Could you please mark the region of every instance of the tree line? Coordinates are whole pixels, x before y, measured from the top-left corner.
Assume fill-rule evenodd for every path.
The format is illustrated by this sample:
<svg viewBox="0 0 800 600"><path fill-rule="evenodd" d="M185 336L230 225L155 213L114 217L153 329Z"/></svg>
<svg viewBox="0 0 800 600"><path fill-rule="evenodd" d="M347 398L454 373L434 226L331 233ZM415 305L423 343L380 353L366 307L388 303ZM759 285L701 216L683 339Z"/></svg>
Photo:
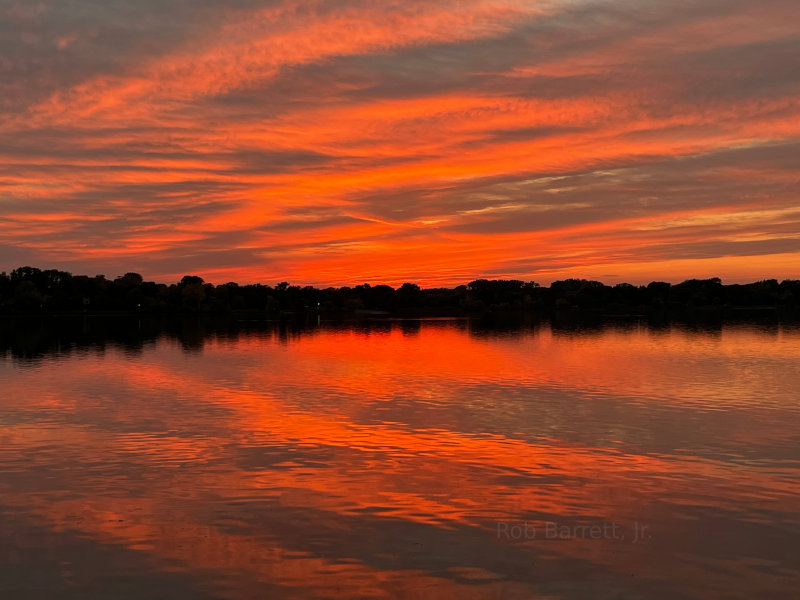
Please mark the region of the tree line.
<svg viewBox="0 0 800 600"><path fill-rule="evenodd" d="M139 273L128 273L112 280L102 276L74 275L64 271L25 266L0 274L0 313L15 314L123 312L162 313L216 313L257 312L261 313L348 312L380 311L394 313L445 314L466 314L487 311L534 311L544 313L567 310L596 311L611 314L651 314L655 312L717 309L767 311L795 314L800 310L800 280L764 280L746 284L723 285L719 278L688 280L678 284L656 281L640 286L622 283L611 286L587 279L568 279L553 282L549 287L531 281L479 279L453 288L423 288L411 282L397 287L365 284L352 287L329 287L324 289L281 282L275 285L229 283L214 285L195 275L186 275L177 283L167 284L145 281Z"/></svg>

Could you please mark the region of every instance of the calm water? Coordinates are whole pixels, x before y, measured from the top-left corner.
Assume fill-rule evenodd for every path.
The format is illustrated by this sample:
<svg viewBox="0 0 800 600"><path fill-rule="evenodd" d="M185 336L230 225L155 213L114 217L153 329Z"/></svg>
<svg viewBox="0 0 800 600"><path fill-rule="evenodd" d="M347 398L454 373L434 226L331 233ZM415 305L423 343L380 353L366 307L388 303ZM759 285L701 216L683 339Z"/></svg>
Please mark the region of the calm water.
<svg viewBox="0 0 800 600"><path fill-rule="evenodd" d="M631 325L583 330L534 325L496 330L464 321L426 321L290 328L267 324L231 332L174 327L169 334L143 333L141 323L98 333L90 322L75 324L72 337L51 336L46 323L4 329L0 367L0 597L9 599L244 598L791 598L800 585L800 328L735 325L709 330Z"/></svg>

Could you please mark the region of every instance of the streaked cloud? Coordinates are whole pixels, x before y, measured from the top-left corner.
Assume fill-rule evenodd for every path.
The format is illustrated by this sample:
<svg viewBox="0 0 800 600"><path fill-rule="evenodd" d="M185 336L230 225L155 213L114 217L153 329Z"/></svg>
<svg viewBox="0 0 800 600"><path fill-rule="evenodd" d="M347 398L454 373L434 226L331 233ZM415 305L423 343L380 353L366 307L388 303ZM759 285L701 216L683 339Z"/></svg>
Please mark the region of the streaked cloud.
<svg viewBox="0 0 800 600"><path fill-rule="evenodd" d="M135 269L149 278L173 279L191 271L212 280L273 281L319 284L419 281L428 285L460 283L483 275L547 281L568 275L641 281L711 275L734 279L799 277L800 74L798 70L800 5L790 0L680 2L471 0L431 2L299 0L188 1L0 0L0 249L0 270L26 263L114 275Z"/></svg>

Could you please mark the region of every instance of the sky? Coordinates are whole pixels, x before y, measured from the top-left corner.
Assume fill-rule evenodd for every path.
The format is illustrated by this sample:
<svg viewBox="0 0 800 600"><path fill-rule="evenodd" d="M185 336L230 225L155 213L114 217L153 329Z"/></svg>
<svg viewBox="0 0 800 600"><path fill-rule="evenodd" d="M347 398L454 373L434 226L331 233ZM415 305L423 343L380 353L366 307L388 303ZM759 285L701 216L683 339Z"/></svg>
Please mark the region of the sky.
<svg viewBox="0 0 800 600"><path fill-rule="evenodd" d="M0 0L0 271L26 265L113 276L133 271L166 283L192 273L219 284L227 281L324 285L416 282L425 286L456 285L481 277L549 281L571 277L640 283L720 276L725 283L800 277L800 5L791 0L307 0Z"/></svg>

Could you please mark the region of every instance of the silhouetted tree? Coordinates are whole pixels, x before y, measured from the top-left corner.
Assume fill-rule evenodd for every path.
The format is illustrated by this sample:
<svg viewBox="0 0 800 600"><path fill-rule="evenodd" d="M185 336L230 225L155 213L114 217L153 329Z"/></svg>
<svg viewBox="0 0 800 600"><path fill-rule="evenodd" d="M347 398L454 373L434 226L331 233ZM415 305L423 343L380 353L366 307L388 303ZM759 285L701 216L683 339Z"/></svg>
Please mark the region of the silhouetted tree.
<svg viewBox="0 0 800 600"><path fill-rule="evenodd" d="M138 287L143 283L143 279L141 275L137 273L130 272L115 280L115 283L129 288L134 287Z"/></svg>
<svg viewBox="0 0 800 600"><path fill-rule="evenodd" d="M283 312L376 310L414 312L425 314L494 311L523 311L540 314L560 309L622 314L647 312L660 315L713 308L716 312L743 309L782 311L794 315L800 308L800 282L793 280L764 280L746 284L723 285L719 278L688 280L674 286L666 282L652 282L644 287L621 283L611 287L597 281L573 278L554 282L548 288L529 281L480 279L452 288L421 288L410 281L395 289L387 285L362 284L355 287L328 288L302 287L282 282L273 287L259 283L243 285L232 282L221 285L206 284L201 276L189 275L170 285L146 281L137 273L128 273L111 281L102 276L73 275L63 271L25 266L0 275L0 311L8 313L110 311L220 313L234 311Z"/></svg>

